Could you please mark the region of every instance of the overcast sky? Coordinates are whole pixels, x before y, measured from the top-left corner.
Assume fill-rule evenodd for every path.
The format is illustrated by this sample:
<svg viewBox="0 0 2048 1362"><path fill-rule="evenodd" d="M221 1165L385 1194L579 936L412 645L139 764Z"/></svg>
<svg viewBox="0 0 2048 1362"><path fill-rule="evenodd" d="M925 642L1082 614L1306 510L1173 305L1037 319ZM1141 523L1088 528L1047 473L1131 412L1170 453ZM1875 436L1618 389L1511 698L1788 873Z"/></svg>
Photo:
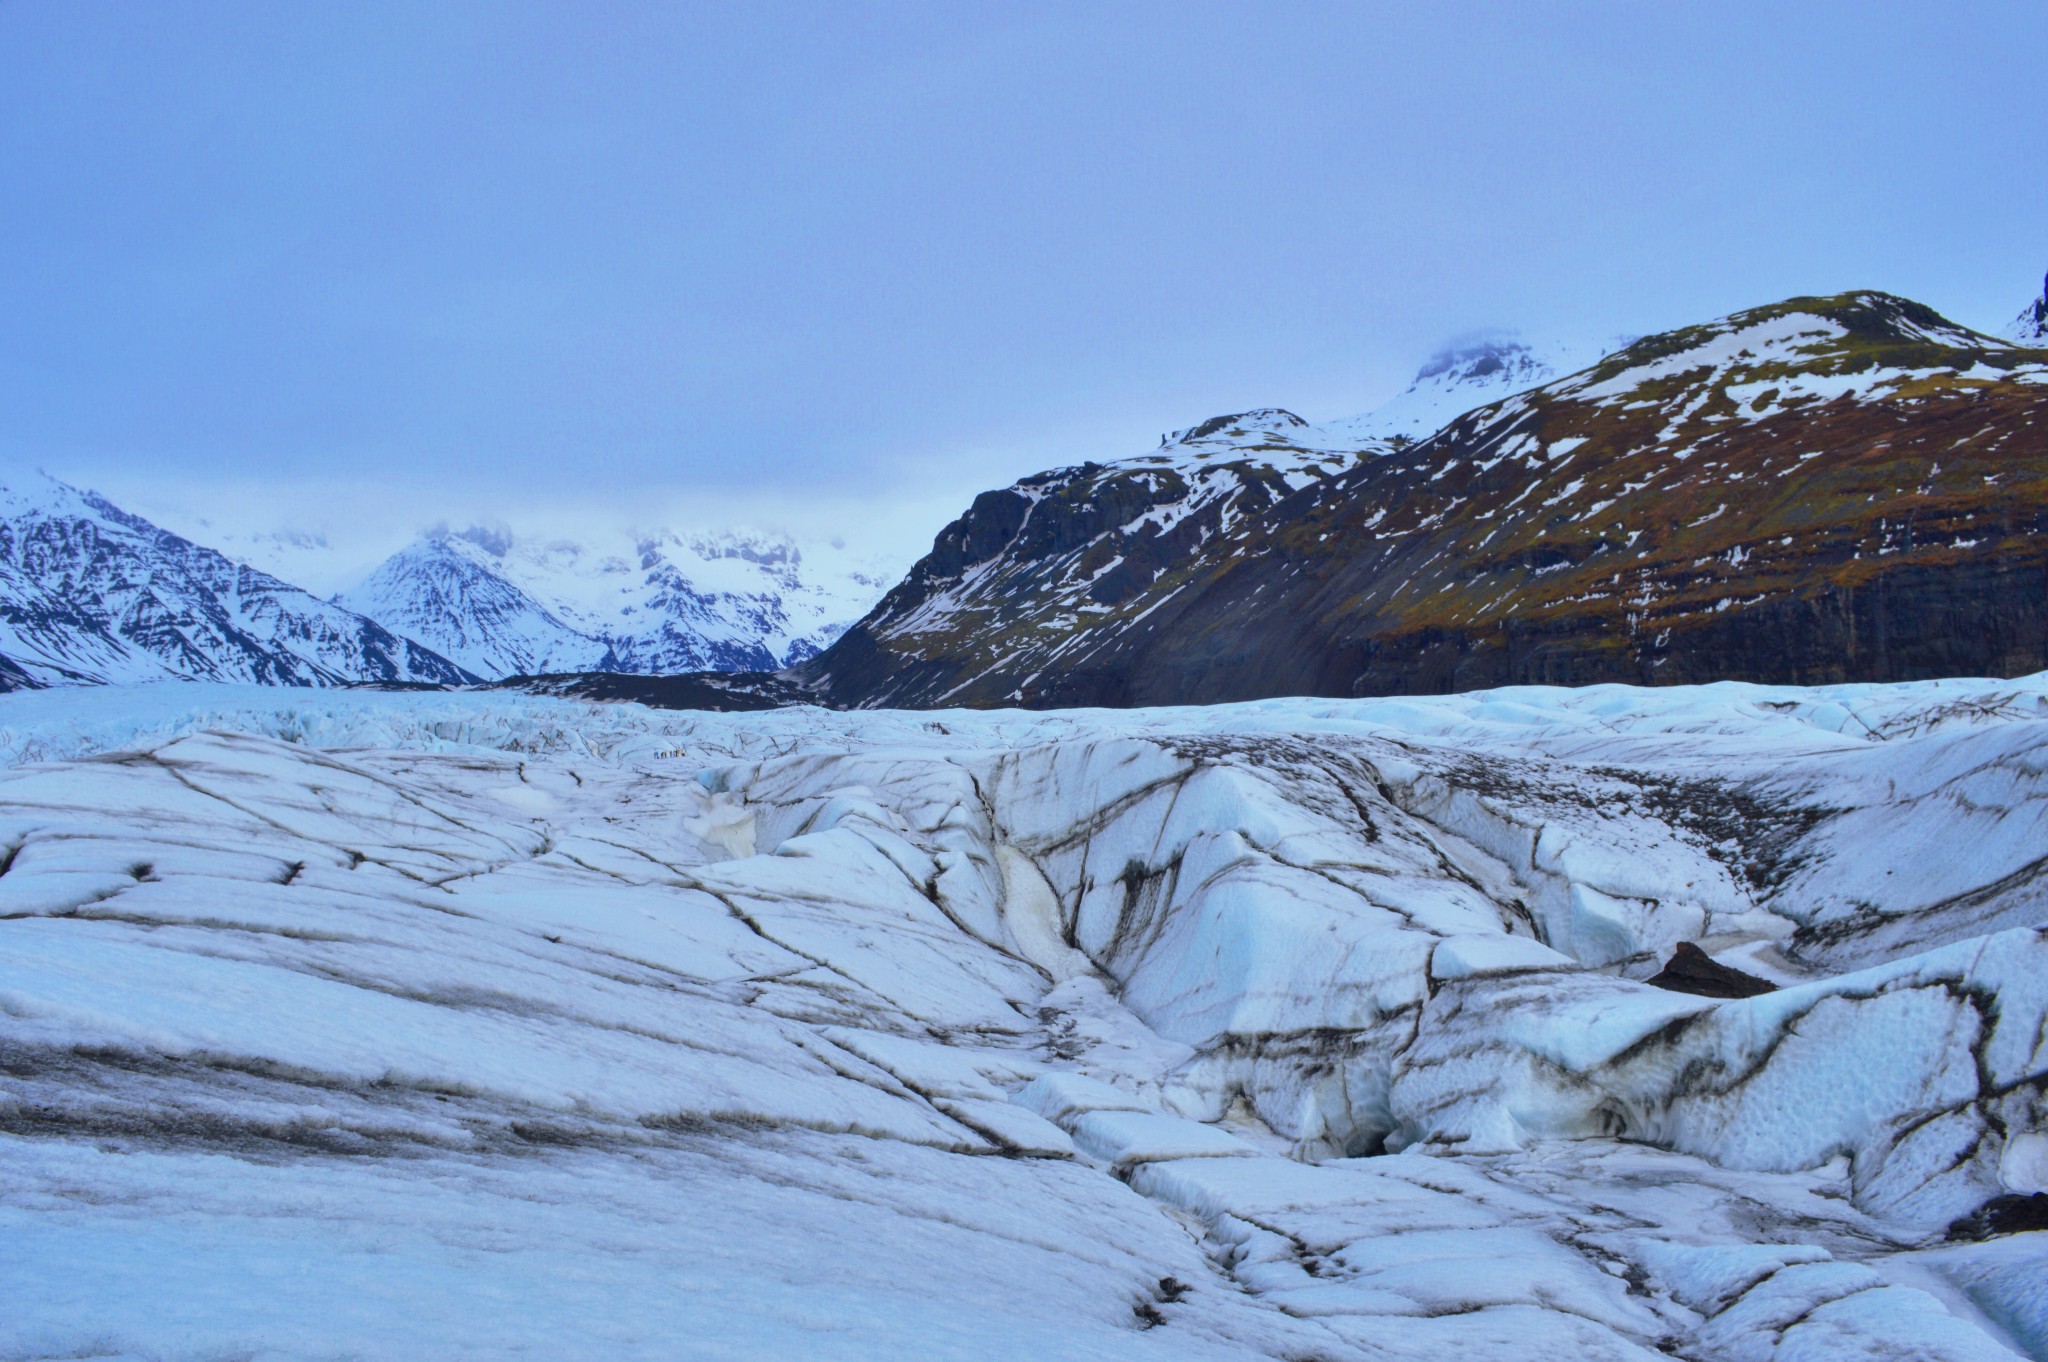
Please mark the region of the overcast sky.
<svg viewBox="0 0 2048 1362"><path fill-rule="evenodd" d="M1795 294L1871 286L1908 294L1981 328L2004 324L2048 272L2048 4L2004 4L990 4L208 3L0 0L0 469L38 465L158 513L203 509L250 524L397 531L476 516L743 517L925 537L976 490L1046 466L1143 452L1164 429L1260 403L1333 418L1383 401L1447 337L1491 326L1573 338L1662 329Z"/></svg>

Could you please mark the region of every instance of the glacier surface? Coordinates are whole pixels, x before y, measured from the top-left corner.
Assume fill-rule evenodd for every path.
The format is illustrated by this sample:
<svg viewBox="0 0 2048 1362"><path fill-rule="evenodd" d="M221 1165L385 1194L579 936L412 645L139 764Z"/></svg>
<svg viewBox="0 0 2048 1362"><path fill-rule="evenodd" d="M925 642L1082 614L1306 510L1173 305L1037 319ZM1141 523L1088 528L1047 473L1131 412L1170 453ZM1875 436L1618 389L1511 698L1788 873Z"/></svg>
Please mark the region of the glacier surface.
<svg viewBox="0 0 2048 1362"><path fill-rule="evenodd" d="M1379 701L1297 700L1158 711L686 714L497 694L383 694L187 684L20 693L0 703L0 1358L443 1357L1528 1359L1986 1359L2048 1356L2048 1247L2021 1226L2048 1193L2048 677L1885 686L1525 689ZM1680 941L1777 986L1757 997L1716 1000L1649 983Z"/></svg>

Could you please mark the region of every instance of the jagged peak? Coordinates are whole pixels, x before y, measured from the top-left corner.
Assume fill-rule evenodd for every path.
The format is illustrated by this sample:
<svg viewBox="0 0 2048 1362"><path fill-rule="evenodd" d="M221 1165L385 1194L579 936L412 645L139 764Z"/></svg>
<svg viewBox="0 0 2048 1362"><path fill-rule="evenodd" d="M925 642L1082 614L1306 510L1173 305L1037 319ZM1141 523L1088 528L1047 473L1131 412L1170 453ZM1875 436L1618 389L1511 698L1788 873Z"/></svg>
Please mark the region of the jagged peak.
<svg viewBox="0 0 2048 1362"><path fill-rule="evenodd" d="M1477 333L1455 339L1433 354L1416 373L1414 386L1431 381L1468 381L1492 379L1496 375L1510 375L1519 371L1548 372L1550 367L1531 346L1511 333Z"/></svg>
<svg viewBox="0 0 2048 1362"><path fill-rule="evenodd" d="M2025 307L2008 327L2006 333L2008 338L2026 346L2048 348L2048 280L2044 280L2042 294Z"/></svg>
<svg viewBox="0 0 2048 1362"><path fill-rule="evenodd" d="M72 516L102 514L114 508L95 493L76 487L39 468L18 473L10 473L0 484L0 517L12 519L24 515L53 515Z"/></svg>
<svg viewBox="0 0 2048 1362"><path fill-rule="evenodd" d="M800 547L786 536L762 532L727 530L694 535L687 542L687 547L701 559L735 559L765 567L795 566L802 563Z"/></svg>
<svg viewBox="0 0 2048 1362"><path fill-rule="evenodd" d="M1265 443L1276 440L1293 444L1292 434L1312 429L1310 422L1283 408L1271 407L1212 417L1189 428L1172 432L1162 437L1160 448L1167 448L1176 445L1209 444L1232 445Z"/></svg>
<svg viewBox="0 0 2048 1362"><path fill-rule="evenodd" d="M447 521L441 521L428 528L420 537L427 543L441 545L457 542L469 544L494 558L502 558L512 549L514 537L509 527L502 524L473 523L460 529L453 529Z"/></svg>

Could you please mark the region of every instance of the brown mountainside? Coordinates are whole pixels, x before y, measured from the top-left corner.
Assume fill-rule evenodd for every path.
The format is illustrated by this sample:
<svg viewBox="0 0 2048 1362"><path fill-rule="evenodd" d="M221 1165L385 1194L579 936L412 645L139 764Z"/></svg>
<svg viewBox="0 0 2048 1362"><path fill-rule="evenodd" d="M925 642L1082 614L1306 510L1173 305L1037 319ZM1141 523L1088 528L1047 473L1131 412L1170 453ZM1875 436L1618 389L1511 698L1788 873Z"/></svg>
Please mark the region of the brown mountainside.
<svg viewBox="0 0 2048 1362"><path fill-rule="evenodd" d="M1090 464L983 496L875 612L796 677L820 698L843 705L1208 703L1285 694L1348 695L1435 692L1520 683L1755 681L1804 683L2023 672L2048 667L2048 354L1976 334L1902 298L1863 292L1791 301L1639 341L1580 373L1466 414L1429 439L1401 450L1326 453L1308 474L1260 475L1257 431L1230 453L1251 492L1187 507L1186 472Z"/></svg>

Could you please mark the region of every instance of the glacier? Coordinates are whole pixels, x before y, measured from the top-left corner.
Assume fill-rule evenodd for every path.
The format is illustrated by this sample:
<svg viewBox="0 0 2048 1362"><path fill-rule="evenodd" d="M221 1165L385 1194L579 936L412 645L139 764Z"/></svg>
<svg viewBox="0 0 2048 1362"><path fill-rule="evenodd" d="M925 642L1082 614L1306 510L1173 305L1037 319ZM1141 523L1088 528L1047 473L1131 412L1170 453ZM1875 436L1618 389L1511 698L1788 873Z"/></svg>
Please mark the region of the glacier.
<svg viewBox="0 0 2048 1362"><path fill-rule="evenodd" d="M2043 676L1885 685L1527 688L1381 700L1285 700L1161 710L683 713L500 693L391 693L180 683L0 695L0 1357L1403 1358L1987 1359L2048 1356L2048 1140L2048 682ZM1751 998L1709 998L1649 983L1682 941L1775 986Z"/></svg>

